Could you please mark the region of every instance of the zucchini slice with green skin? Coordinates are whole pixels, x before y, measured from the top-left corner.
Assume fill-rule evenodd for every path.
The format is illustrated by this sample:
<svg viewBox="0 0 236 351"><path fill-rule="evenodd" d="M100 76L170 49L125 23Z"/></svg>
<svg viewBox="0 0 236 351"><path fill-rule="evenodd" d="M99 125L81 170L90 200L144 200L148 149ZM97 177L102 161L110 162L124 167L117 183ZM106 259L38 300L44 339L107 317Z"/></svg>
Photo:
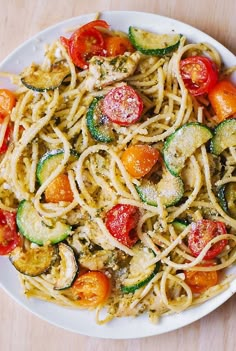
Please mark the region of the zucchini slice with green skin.
<svg viewBox="0 0 236 351"><path fill-rule="evenodd" d="M32 276L32 277L40 275L47 272L51 267L54 263L58 257L58 252L56 246L42 246L40 247L25 249L18 247L11 252L9 256L10 261L19 272L25 275Z"/></svg>
<svg viewBox="0 0 236 351"><path fill-rule="evenodd" d="M113 129L112 131L111 123L108 117L103 114L101 107L101 105L103 97L95 97L89 107L86 117L87 127L93 139L100 142L109 143L115 140Z"/></svg>
<svg viewBox="0 0 236 351"><path fill-rule="evenodd" d="M190 224L185 220L179 219L175 219L171 224L172 224L177 234L179 234Z"/></svg>
<svg viewBox="0 0 236 351"><path fill-rule="evenodd" d="M71 226L63 222L58 220L51 224L45 223L42 217L38 213L31 202L26 200L22 200L19 205L17 212L16 219L17 225L21 234L26 237L30 241L40 245L55 244L65 239L69 235L71 234Z"/></svg>
<svg viewBox="0 0 236 351"><path fill-rule="evenodd" d="M163 153L164 161L169 171L176 177L181 171L184 168L185 162L199 147L207 142L212 137L212 133L210 129L206 126L200 123L194 122L185 124L179 128L167 138L164 144Z"/></svg>
<svg viewBox="0 0 236 351"><path fill-rule="evenodd" d="M236 219L236 183L234 182L230 182L220 187L217 194L220 202L220 204L223 210L233 218Z"/></svg>
<svg viewBox="0 0 236 351"><path fill-rule="evenodd" d="M60 264L60 275L57 281L54 286L55 291L56 290L61 290L69 288L73 283L77 275L78 271L78 266L73 249L68 245L64 243L59 243L58 248L59 248Z"/></svg>
<svg viewBox="0 0 236 351"><path fill-rule="evenodd" d="M39 183L40 183L40 185L46 180L61 162L63 158L64 150L62 149L56 149L47 152L42 156L37 165L36 171L36 175ZM70 154L69 162L71 163L75 161L79 158L79 155L75 150L71 149Z"/></svg>
<svg viewBox="0 0 236 351"><path fill-rule="evenodd" d="M47 72L48 71L44 71L37 65L32 65L30 71L31 72L27 72L27 75L23 76L21 79L22 84L28 88L34 91L40 92L44 92L50 90L54 90L60 86L64 80L64 79L70 75L70 72L69 67L64 64L64 62L60 61L52 66L51 71Z"/></svg>
<svg viewBox="0 0 236 351"><path fill-rule="evenodd" d="M134 255L130 262L128 277L124 281L121 287L121 291L126 294L133 293L138 289L146 285L157 273L160 267L160 263L154 264L147 267L148 262L152 260L155 256L154 252L150 248L144 247L142 243L138 243L133 247Z"/></svg>
<svg viewBox="0 0 236 351"><path fill-rule="evenodd" d="M139 51L144 54L149 55L163 56L168 54L177 49L180 43L181 34L159 34L148 32L138 28L130 26L129 29L129 38L134 47Z"/></svg>
<svg viewBox="0 0 236 351"><path fill-rule="evenodd" d="M156 184L147 180L143 180L141 184L136 187L138 193L142 201L150 205L154 206L158 206L157 198L160 198L164 206L169 207L174 205L178 203L182 197L184 193L184 185L182 179L178 176L174 176L168 172L166 172L160 182Z"/></svg>
<svg viewBox="0 0 236 351"><path fill-rule="evenodd" d="M233 146L236 146L236 119L232 118L233 119L228 119L222 122L215 128L214 135L211 141L210 145L210 149L213 154L218 155L219 155L226 149Z"/></svg>

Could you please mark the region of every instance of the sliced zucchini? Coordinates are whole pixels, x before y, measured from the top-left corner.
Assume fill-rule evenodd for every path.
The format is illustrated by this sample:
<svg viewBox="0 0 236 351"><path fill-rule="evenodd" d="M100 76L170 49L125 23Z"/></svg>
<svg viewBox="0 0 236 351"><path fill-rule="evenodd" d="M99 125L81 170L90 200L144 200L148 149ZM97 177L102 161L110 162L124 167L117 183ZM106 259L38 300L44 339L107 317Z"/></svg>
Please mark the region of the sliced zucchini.
<svg viewBox="0 0 236 351"><path fill-rule="evenodd" d="M62 149L57 149L46 152L43 156L42 156L37 165L36 172L37 178L39 183L41 184L45 181L61 162L63 158L64 150ZM79 154L74 150L72 149L70 152L71 155L69 159L69 163L71 163L75 161L79 158Z"/></svg>
<svg viewBox="0 0 236 351"><path fill-rule="evenodd" d="M214 132L214 135L211 141L210 148L211 152L216 155L218 155L222 153L225 149L234 146L236 146L236 119L232 118L233 119L228 119L220 123L216 128Z"/></svg>
<svg viewBox="0 0 236 351"><path fill-rule="evenodd" d="M129 38L134 47L139 51L144 54L148 55L152 55L163 56L170 53L179 47L181 35L179 34L159 34L148 32L138 28L130 26L129 29Z"/></svg>
<svg viewBox="0 0 236 351"><path fill-rule="evenodd" d="M86 117L87 126L90 133L93 139L100 142L109 143L113 141L114 139L114 133L112 129L112 125L107 116L105 116L102 112L101 105L103 97L95 97L89 107Z"/></svg>
<svg viewBox="0 0 236 351"><path fill-rule="evenodd" d="M29 89L39 92L44 92L50 90L54 90L60 86L66 77L68 77L70 73L69 67L64 64L64 60L54 64L49 72L43 70L37 65L32 65L30 71L26 75L21 78L21 83Z"/></svg>
<svg viewBox="0 0 236 351"><path fill-rule="evenodd" d="M157 198L161 199L163 205L167 207L172 206L178 203L182 197L184 193L184 185L182 180L179 176L175 177L167 171L164 173L163 177L160 182L156 184L147 180L143 180L140 186L136 187L138 193L142 201L150 205L154 206L158 206L157 202Z"/></svg>
<svg viewBox="0 0 236 351"><path fill-rule="evenodd" d="M210 129L206 126L202 124L195 122L197 123L189 123L185 124L179 128L167 138L164 144L163 153L165 163L169 171L175 176L179 174L183 168L187 159L195 152L198 147L205 143L212 137L212 133Z"/></svg>
<svg viewBox="0 0 236 351"><path fill-rule="evenodd" d="M47 223L45 221L38 213L31 202L26 200L20 202L17 212L16 220L20 233L26 237L29 240L39 245L55 244L65 239L69 235L71 234L71 227L65 223L59 220L51 221L50 225Z"/></svg>
<svg viewBox="0 0 236 351"><path fill-rule="evenodd" d="M177 233L178 234L179 234L190 224L186 221L188 220L179 219L175 219L171 224L172 224L174 228Z"/></svg>
<svg viewBox="0 0 236 351"><path fill-rule="evenodd" d="M155 276L159 269L160 264L159 263L148 266L148 262L150 262L155 256L154 252L150 248L144 247L142 243L138 243L133 247L134 255L130 261L128 277L124 281L121 287L121 291L126 294L129 293L134 293L138 289L144 286Z"/></svg>
<svg viewBox="0 0 236 351"><path fill-rule="evenodd" d="M58 256L58 254L56 246L42 246L40 247L25 249L18 247L12 251L9 257L10 261L19 272L26 275L33 276L37 276L46 272L47 272L56 260Z"/></svg>
<svg viewBox="0 0 236 351"><path fill-rule="evenodd" d="M236 184L235 182L231 182L221 186L218 192L218 197L220 201L220 204L224 211L230 215L231 217L236 219Z"/></svg>
<svg viewBox="0 0 236 351"><path fill-rule="evenodd" d="M57 281L54 286L54 289L59 290L65 289L70 287L74 281L77 275L78 270L78 266L73 249L69 246L63 243L60 243L58 247L59 247L60 265L60 275Z"/></svg>

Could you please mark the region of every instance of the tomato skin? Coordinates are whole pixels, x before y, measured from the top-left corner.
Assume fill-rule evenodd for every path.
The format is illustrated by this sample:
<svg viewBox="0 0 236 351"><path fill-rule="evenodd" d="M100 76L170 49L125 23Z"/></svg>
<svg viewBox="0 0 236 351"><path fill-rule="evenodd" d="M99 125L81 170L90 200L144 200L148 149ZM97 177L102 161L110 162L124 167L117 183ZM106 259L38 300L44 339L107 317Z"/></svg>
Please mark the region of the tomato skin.
<svg viewBox="0 0 236 351"><path fill-rule="evenodd" d="M146 175L153 167L160 158L160 154L158 150L148 145L134 145L129 147L124 151L124 152L121 158L122 162L124 165L128 173L133 177L138 179Z"/></svg>
<svg viewBox="0 0 236 351"><path fill-rule="evenodd" d="M61 36L60 35L60 40L62 45L65 47L68 52L69 52L69 46L70 40L68 38Z"/></svg>
<svg viewBox="0 0 236 351"><path fill-rule="evenodd" d="M16 98L14 94L14 93L7 89L0 89L0 114L7 115L11 112L16 103Z"/></svg>
<svg viewBox="0 0 236 351"><path fill-rule="evenodd" d="M213 221L205 219L203 219L193 224L188 237L188 246L191 251L193 256L197 257L208 243L211 240L218 235L225 234L227 233L226 227L224 223L222 222ZM229 240L220 240L211 246L204 257L205 260L209 260L214 258L221 253L227 244Z"/></svg>
<svg viewBox="0 0 236 351"><path fill-rule="evenodd" d="M122 126L128 126L135 123L140 119L143 109L143 103L141 99L134 89L129 86L125 85L123 86L111 89L108 94L104 97L103 104L103 113L114 123L118 124Z"/></svg>
<svg viewBox="0 0 236 351"><path fill-rule="evenodd" d="M68 39L64 37L60 37L60 40L67 50L74 64L78 67L82 69L88 69L88 61L91 57L95 55L99 55L103 56L105 55L104 44L104 39L102 35L96 27L110 28L107 22L102 20L96 20L88 23L84 25L72 33L71 37Z"/></svg>
<svg viewBox="0 0 236 351"><path fill-rule="evenodd" d="M216 84L210 92L208 96L212 106L217 116L218 121L220 122L229 117L233 116L236 112L236 88L230 81L222 80Z"/></svg>
<svg viewBox="0 0 236 351"><path fill-rule="evenodd" d="M109 56L115 56L122 55L126 52L134 52L134 49L128 38L116 36L109 36L105 38L105 45L106 55Z"/></svg>
<svg viewBox="0 0 236 351"><path fill-rule="evenodd" d="M187 283L191 289L193 293L199 293L203 292L211 287L216 285L218 282L218 275L217 271L185 271L185 283Z"/></svg>
<svg viewBox="0 0 236 351"><path fill-rule="evenodd" d="M73 39L77 39L80 34L84 31L89 30L96 27L100 27L108 29L109 28L109 24L106 21L102 20L93 20L95 21L91 21L82 26L73 32L70 39L75 40Z"/></svg>
<svg viewBox="0 0 236 351"><path fill-rule="evenodd" d="M100 305L104 304L104 303L110 295L111 285L109 278L103 273L99 271L89 271L78 276L74 283L72 287L72 292L76 299L78 299L78 303L80 307L89 308L95 308Z"/></svg>
<svg viewBox="0 0 236 351"><path fill-rule="evenodd" d="M18 232L17 233L16 220L16 213L11 212L2 210L0 208L0 255L6 255L10 253L14 249L21 244L21 238Z"/></svg>
<svg viewBox="0 0 236 351"><path fill-rule="evenodd" d="M12 129L10 125L8 125L6 129L3 142L1 146L0 147L0 154L5 153L7 151L10 140ZM1 112L0 114L0 130L1 128Z"/></svg>
<svg viewBox="0 0 236 351"><path fill-rule="evenodd" d="M0 89L0 131L1 129L1 124L4 120L11 112L16 103L16 98L14 94L14 93L7 89ZM0 145L0 154L5 153L7 150L11 135L12 129L11 125L9 123L6 129L2 145Z"/></svg>
<svg viewBox="0 0 236 351"><path fill-rule="evenodd" d="M180 72L185 85L185 86L193 96L198 96L207 93L214 87L218 80L218 74L217 69L215 63L208 58L203 56L193 56L187 58L180 61Z"/></svg>
<svg viewBox="0 0 236 351"><path fill-rule="evenodd" d="M73 193L71 189L69 180L67 175L65 174L60 174L49 184L45 191L45 198L46 202L59 203L57 202L63 201L68 202L72 202L74 199Z"/></svg>
<svg viewBox="0 0 236 351"><path fill-rule="evenodd" d="M75 65L82 69L88 69L88 61L91 57L95 55L104 56L105 52L104 51L104 40L102 35L99 31L93 28L82 31L76 41L70 39L69 46L69 52L73 62Z"/></svg>
<svg viewBox="0 0 236 351"><path fill-rule="evenodd" d="M138 237L135 230L138 221L140 216L139 210L136 206L121 204L117 204L106 213L106 226L111 235L124 245L130 248L138 241Z"/></svg>

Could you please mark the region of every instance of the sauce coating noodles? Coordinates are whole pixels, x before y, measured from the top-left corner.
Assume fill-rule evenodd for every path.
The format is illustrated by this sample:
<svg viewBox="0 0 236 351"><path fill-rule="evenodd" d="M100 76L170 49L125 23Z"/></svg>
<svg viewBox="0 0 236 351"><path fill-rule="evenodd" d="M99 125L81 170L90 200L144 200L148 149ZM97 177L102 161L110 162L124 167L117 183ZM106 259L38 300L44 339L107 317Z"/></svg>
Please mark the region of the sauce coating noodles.
<svg viewBox="0 0 236 351"><path fill-rule="evenodd" d="M223 75L220 54L208 44L188 44L185 37L181 37L179 47L172 53L162 57L142 54L138 52L123 54L126 58L134 57L136 64L134 70L124 78L113 80L111 71L104 72L108 82L104 84L97 78L93 81L91 70L78 70L73 63L65 47L58 40L47 47L44 61L39 68L47 73L60 61L68 70L69 74L57 88L40 92L27 88L20 80L31 69L27 68L20 76L11 76L13 83L19 86L16 91L17 103L9 117L13 126L12 140L6 153L1 156L0 185L0 206L2 210L16 212L19 204L22 200L30 201L48 227L58 221L71 225L71 233L64 240L76 253L76 258L82 271L101 271L111 280L111 290L109 298L97 307L96 321L102 325L115 317L136 316L146 311L154 323L165 313L180 312L197 303L202 303L227 288L234 277L222 275L218 283L195 295L185 280L185 271L195 271L199 272L222 271L235 262L236 220L223 210L217 197L217 187L235 181L236 147L229 147L218 157L211 154L206 143L197 148L186 161L180 175L185 190L178 202L167 206L161 196L157 196L155 205L141 200L138 190L143 180L132 177L127 171L122 161L123 152L132 145L144 144L156 148L162 155L164 144L169 136L186 123L197 122L213 129L217 124L207 97L194 97L190 95L184 84L179 68L179 63L183 57L195 55L208 55ZM87 114L94 98L104 96L115 87L128 85L134 89L144 103L141 119L127 126L112 123L113 140L108 143L95 140L88 129ZM135 247L128 247L111 235L106 225L106 213L118 203L137 207L140 214L136 228L136 233L143 252L152 253L132 267L134 280L143 272L159 265L143 286L126 293L121 289L130 277L131 264L136 256ZM55 284L58 279L60 264L57 260L48 271L34 277L19 273L26 296L39 298L73 308L82 307L70 288L59 290L55 289ZM192 222L198 222L203 218L224 223L228 231L211 238L198 256L193 256L187 241ZM73 201L45 202L44 192L60 174L67 174ZM60 160L42 182L38 182L38 165L43 156L54 150L63 150ZM207 252L213 245L222 240L227 240L227 244L212 265L206 265L204 259ZM143 178L158 183L167 170L162 160ZM98 313L106 305L107 317L101 320ZM35 246L24 237L25 248ZM71 150L75 151L79 157L72 157ZM175 222L184 223L180 230Z"/></svg>

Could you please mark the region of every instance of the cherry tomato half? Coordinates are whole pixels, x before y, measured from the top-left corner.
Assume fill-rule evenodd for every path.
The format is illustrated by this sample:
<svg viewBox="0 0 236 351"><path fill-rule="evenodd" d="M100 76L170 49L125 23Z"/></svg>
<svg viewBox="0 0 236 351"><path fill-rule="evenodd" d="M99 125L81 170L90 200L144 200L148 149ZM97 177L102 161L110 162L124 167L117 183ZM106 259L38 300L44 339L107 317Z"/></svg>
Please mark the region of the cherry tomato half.
<svg viewBox="0 0 236 351"><path fill-rule="evenodd" d="M111 89L108 94L104 97L103 104L103 113L113 122L122 126L127 126L133 124L138 121L141 116L143 109L143 103L140 97L132 87L125 85Z"/></svg>
<svg viewBox="0 0 236 351"><path fill-rule="evenodd" d="M205 219L203 219L193 224L188 237L188 245L193 255L193 256L197 257L208 243L215 237L219 235L227 233L226 227L224 223ZM212 246L207 252L203 259L207 260L212 259L221 253L228 242L228 240L221 240L212 245Z"/></svg>
<svg viewBox="0 0 236 351"><path fill-rule="evenodd" d="M0 89L0 113L4 115L8 115L11 111L12 110L16 103L16 98L14 94L14 93L7 89Z"/></svg>
<svg viewBox="0 0 236 351"><path fill-rule="evenodd" d="M10 140L12 129L10 125L8 125L6 129L2 145L0 147L0 154L5 153L7 151ZM1 112L0 114L0 131L1 129Z"/></svg>
<svg viewBox="0 0 236 351"><path fill-rule="evenodd" d="M17 233L16 222L16 214L8 211L0 210L0 255L6 255L10 253L13 249L21 244L21 238L18 232Z"/></svg>
<svg viewBox="0 0 236 351"><path fill-rule="evenodd" d="M70 40L69 49L70 55L74 64L80 68L84 69L88 68L88 62L92 56L97 55L104 56L105 52L104 51L104 40L102 35L99 31L93 28L82 31L76 39Z"/></svg>
<svg viewBox="0 0 236 351"><path fill-rule="evenodd" d="M134 52L134 49L128 38L116 36L109 36L105 38L105 45L106 55L109 56L115 56L122 55L126 52Z"/></svg>
<svg viewBox="0 0 236 351"><path fill-rule="evenodd" d="M155 148L148 145L132 145L125 150L121 158L122 162L124 165L128 173L135 178L140 178L146 175L153 167L160 158L160 154L158 150Z"/></svg>
<svg viewBox="0 0 236 351"><path fill-rule="evenodd" d="M105 56L104 40L103 36L97 28L99 27L110 28L106 21L100 20L96 20L88 23L78 29L73 33L69 39L64 37L60 37L61 42L66 48L72 60L75 65L82 69L87 69L89 60L92 56L96 55Z"/></svg>
<svg viewBox="0 0 236 351"><path fill-rule="evenodd" d="M73 193L71 189L69 180L67 175L65 174L60 174L49 184L45 191L45 198L46 202L59 203L57 202L63 201L68 202L72 202L74 198Z"/></svg>
<svg viewBox="0 0 236 351"><path fill-rule="evenodd" d="M77 40L78 36L84 31L96 28L97 30L98 28L99 27L108 29L109 28L109 24L106 21L102 20L93 20L95 21L91 21L80 27L72 33L70 40Z"/></svg>
<svg viewBox="0 0 236 351"><path fill-rule="evenodd" d="M138 237L135 229L140 216L139 209L135 206L122 204L118 204L106 213L106 226L109 231L111 235L124 245L130 248L138 241Z"/></svg>
<svg viewBox="0 0 236 351"><path fill-rule="evenodd" d="M218 275L217 271L185 271L185 283L187 283L191 289L193 293L199 293L203 292L211 287L216 285L218 282Z"/></svg>
<svg viewBox="0 0 236 351"><path fill-rule="evenodd" d="M218 121L220 122L229 117L236 117L236 86L231 83L232 82L225 80L223 80L218 82L210 92L208 96L212 106L216 114Z"/></svg>
<svg viewBox="0 0 236 351"><path fill-rule="evenodd" d="M203 56L193 56L187 58L180 61L180 72L182 76L185 86L193 96L203 95L201 94L207 93L214 87L217 82L218 78L218 74L216 66L214 62L208 58Z"/></svg>
<svg viewBox="0 0 236 351"><path fill-rule="evenodd" d="M90 272L84 273L77 278L74 283L72 287L72 292L76 299L78 300L78 304L82 307L87 308L95 308L100 305L104 304L108 297L109 297L110 291L111 286L109 278L103 273L99 271L88 271Z"/></svg>

